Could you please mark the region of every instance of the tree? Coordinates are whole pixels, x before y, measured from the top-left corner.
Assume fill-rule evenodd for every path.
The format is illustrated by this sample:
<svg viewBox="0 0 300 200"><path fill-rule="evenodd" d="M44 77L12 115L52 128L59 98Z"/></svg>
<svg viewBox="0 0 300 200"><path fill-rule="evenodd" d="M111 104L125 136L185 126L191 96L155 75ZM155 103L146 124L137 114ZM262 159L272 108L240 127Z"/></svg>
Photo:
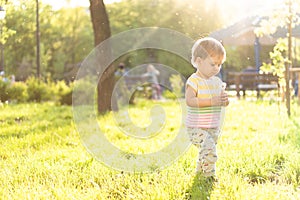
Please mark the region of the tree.
<svg viewBox="0 0 300 200"><path fill-rule="evenodd" d="M166 28L180 32L194 39L206 36L212 31L221 28L222 20L221 13L216 0L188 0L184 1L180 0L123 0L119 2L107 5L107 10L111 27L112 34L115 34L132 29L146 27L155 27ZM147 62L152 62L161 63L170 66L185 76L191 74L194 70L190 63L171 53L162 50L144 49L131 52L121 57L118 61L124 62L128 68Z"/></svg>
<svg viewBox="0 0 300 200"><path fill-rule="evenodd" d="M44 56L47 64L47 72L52 74L55 79L63 79L63 73L70 71L69 66L73 66L83 61L85 57L93 48L94 44L93 37L93 33L90 15L86 12L86 8L78 7L76 8L64 8L56 11L50 19L48 23L44 22L44 27L42 27L43 32L42 39L46 39L43 41L49 41L51 38L51 44L45 44L45 49L47 49ZM50 26L52 30L50 30L45 26Z"/></svg>
<svg viewBox="0 0 300 200"><path fill-rule="evenodd" d="M268 20L263 20L261 23L261 27L256 30L256 33L260 36L264 34L271 34L275 32L278 27L283 27L287 29L287 49L281 44L276 45L273 52L270 55L273 61L273 64L278 66L273 66L269 64L264 64L264 68L266 71L270 71L270 69L277 69L275 73L279 72L284 70L285 82L285 95L286 101L287 113L290 117L291 112L290 111L290 74L289 69L292 68L292 28L296 25L300 23L300 19L299 15L300 9L300 0L285 0L285 5L281 9L273 13L273 16L270 16ZM287 59L283 59L282 52L287 51Z"/></svg>
<svg viewBox="0 0 300 200"><path fill-rule="evenodd" d="M94 45L96 46L111 36L109 21L105 6L103 2L103 0L90 0L90 7L91 19L93 27L94 33ZM111 98L114 85L114 70L112 66L110 66L105 70L100 79L98 83L98 112L101 113L111 110ZM107 56L111 56L109 54L109 50L107 50ZM104 67L106 66L101 66Z"/></svg>
<svg viewBox="0 0 300 200"><path fill-rule="evenodd" d="M56 80L64 79L67 67L81 62L89 53L93 48L93 33L90 15L85 7L67 8L62 8L58 10L54 10L51 6L43 3L43 1L39 1L40 13L39 11L40 31L41 35L40 39L41 55L41 73L42 77L50 76ZM3 28L5 35L2 39L6 39L5 48L5 64L7 74L15 74L18 80L24 80L29 76L35 74L36 62L36 56L35 25L35 9L36 4L35 0L18 0L18 4L13 1L9 1L6 5L6 11L5 23ZM7 37L10 28L10 32L14 31L16 34Z"/></svg>

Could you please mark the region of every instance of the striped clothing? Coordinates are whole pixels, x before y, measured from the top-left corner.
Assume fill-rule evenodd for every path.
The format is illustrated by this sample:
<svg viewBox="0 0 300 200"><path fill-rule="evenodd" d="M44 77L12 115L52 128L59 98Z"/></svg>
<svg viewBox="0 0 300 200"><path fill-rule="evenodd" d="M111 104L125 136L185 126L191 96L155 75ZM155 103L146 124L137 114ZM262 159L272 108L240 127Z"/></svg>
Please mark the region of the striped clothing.
<svg viewBox="0 0 300 200"><path fill-rule="evenodd" d="M199 107L189 107L188 105L187 109L187 113L186 126L192 128L218 128L220 125L221 111L221 107L219 106L205 107L197 108ZM188 79L186 84L196 91L197 97L198 98L211 98L214 96L220 95L221 90L222 86L222 81L217 77L212 77L208 79L204 79L200 77L195 73L188 78Z"/></svg>

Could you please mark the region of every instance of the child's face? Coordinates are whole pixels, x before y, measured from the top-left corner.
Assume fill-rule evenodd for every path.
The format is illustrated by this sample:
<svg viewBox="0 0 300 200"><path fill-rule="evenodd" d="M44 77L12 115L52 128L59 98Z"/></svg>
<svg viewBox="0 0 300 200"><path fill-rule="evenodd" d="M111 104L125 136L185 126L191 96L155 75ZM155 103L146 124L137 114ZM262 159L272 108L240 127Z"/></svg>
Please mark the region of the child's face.
<svg viewBox="0 0 300 200"><path fill-rule="evenodd" d="M222 61L223 60L218 57L208 57L204 59L201 59L199 56L197 59L197 73L204 78L209 78L213 76L214 76L219 73L221 67Z"/></svg>

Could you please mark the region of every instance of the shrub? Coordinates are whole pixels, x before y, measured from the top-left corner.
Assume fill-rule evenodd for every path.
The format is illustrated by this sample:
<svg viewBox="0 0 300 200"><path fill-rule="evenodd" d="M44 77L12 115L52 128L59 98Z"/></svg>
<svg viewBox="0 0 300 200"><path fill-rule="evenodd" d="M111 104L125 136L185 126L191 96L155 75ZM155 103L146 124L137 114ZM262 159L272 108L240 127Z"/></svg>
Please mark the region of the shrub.
<svg viewBox="0 0 300 200"><path fill-rule="evenodd" d="M16 82L10 86L7 90L8 94L10 100L16 100L18 102L26 102L28 98L27 87L27 85L23 82Z"/></svg>
<svg viewBox="0 0 300 200"><path fill-rule="evenodd" d="M65 82L66 81L58 81L55 85L55 93L57 98L57 102L58 102L63 105L71 105L72 103L72 93L73 85L72 83L69 87Z"/></svg>
<svg viewBox="0 0 300 200"><path fill-rule="evenodd" d="M74 88L76 91L75 96L77 104L78 103L83 105L92 104L94 101L96 97L96 89L95 85L93 85L91 80L90 81L89 77L83 79L77 80L74 84ZM93 98L90 98L91 97Z"/></svg>
<svg viewBox="0 0 300 200"><path fill-rule="evenodd" d="M66 105L72 105L72 90L70 90L70 91L62 95L59 102L61 103L59 104Z"/></svg>
<svg viewBox="0 0 300 200"><path fill-rule="evenodd" d="M164 89L163 95L165 98L175 100L178 98L172 91L166 89L165 91Z"/></svg>
<svg viewBox="0 0 300 200"><path fill-rule="evenodd" d="M28 87L27 89L28 93L28 100L31 101L40 102L43 100L49 100L51 96L51 87L47 87L49 86L44 82L41 80L34 77L31 77L26 80L26 83Z"/></svg>
<svg viewBox="0 0 300 200"><path fill-rule="evenodd" d="M171 85L172 89L174 94L179 98L183 97L183 88L184 84L182 79L180 75L177 75L173 74L172 76L171 74L170 80L169 78Z"/></svg>
<svg viewBox="0 0 300 200"><path fill-rule="evenodd" d="M4 102L8 100L9 99L8 92L7 90L10 84L10 83L11 82L6 79L2 77L0 77L0 101Z"/></svg>

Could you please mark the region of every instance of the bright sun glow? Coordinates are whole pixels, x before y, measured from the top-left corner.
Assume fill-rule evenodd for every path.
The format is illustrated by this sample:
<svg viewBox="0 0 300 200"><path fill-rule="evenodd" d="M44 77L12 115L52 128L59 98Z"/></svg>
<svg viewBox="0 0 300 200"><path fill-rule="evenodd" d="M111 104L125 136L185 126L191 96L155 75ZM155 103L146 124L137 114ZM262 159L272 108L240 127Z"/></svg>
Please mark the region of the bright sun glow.
<svg viewBox="0 0 300 200"><path fill-rule="evenodd" d="M259 14L263 13L266 14L266 12L270 12L272 9L280 7L283 4L284 0L238 0L240 1L234 0L216 0L218 3L222 11L223 16L228 16L228 18L237 18L243 17L248 15Z"/></svg>
<svg viewBox="0 0 300 200"><path fill-rule="evenodd" d="M78 6L89 7L89 4L90 6L89 0L62 0L58 1L50 0L40 0L41 2L46 3L52 5L54 9L59 9L63 7L74 7ZM122 0L104 0L104 3L107 4L108 4L121 1Z"/></svg>
<svg viewBox="0 0 300 200"><path fill-rule="evenodd" d="M221 11L225 19L232 20L237 20L242 17L249 15L250 15L269 12L270 10L280 6L282 5L284 0L216 0L216 1L221 9ZM72 7L81 6L88 7L90 3L89 4L89 0L62 0L58 1L48 0L39 0L41 1L48 4L52 5L54 9L59 9L63 7ZM104 0L104 4L108 4L121 1L122 0ZM209 4L211 2L213 1L207 0Z"/></svg>

